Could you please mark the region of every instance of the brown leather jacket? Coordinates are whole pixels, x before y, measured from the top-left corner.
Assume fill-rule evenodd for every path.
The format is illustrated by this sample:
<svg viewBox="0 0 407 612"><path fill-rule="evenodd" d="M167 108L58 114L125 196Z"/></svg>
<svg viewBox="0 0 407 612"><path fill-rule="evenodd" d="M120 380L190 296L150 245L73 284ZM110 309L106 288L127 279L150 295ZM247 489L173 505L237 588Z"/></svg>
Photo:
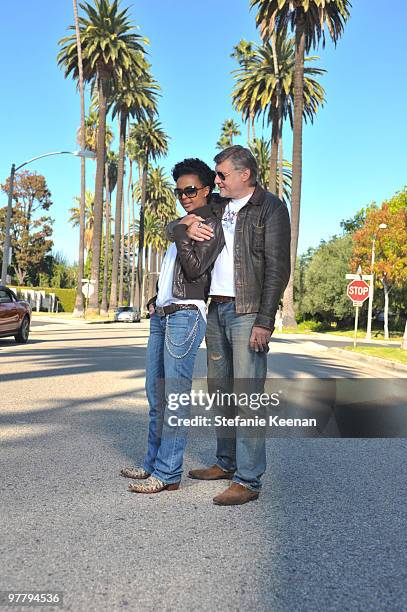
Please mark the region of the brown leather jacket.
<svg viewBox="0 0 407 612"><path fill-rule="evenodd" d="M248 202L238 213L236 223L234 245L234 274L236 294L235 302L237 314L258 313L254 324L273 330L276 312L281 298L290 276L290 244L291 234L288 210L278 197L256 185L254 193ZM217 197L212 205L213 214L220 219L229 200ZM167 238L174 240L177 221L167 225Z"/></svg>

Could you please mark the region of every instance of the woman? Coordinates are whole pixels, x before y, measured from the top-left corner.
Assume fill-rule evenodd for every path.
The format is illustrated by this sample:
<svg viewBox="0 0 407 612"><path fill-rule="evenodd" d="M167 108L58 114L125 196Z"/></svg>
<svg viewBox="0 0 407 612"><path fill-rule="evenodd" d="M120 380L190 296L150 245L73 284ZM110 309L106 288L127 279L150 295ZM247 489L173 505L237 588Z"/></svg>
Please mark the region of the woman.
<svg viewBox="0 0 407 612"><path fill-rule="evenodd" d="M190 405L177 404L174 411L174 399L185 393L190 394L195 359L206 329L206 312L205 305L210 285L210 272L217 257L225 244L221 221L215 214L210 199L214 185L215 173L200 159L185 159L174 167L172 175L176 184L175 193L187 214L174 228L174 242L169 246L163 262L158 285L158 294L150 304L150 335L147 349L146 370L146 391L149 404L149 418L148 445L143 467L123 468L120 475L138 481L128 487L131 492L144 493L157 493L161 491L178 489L181 478L183 458L186 442L187 428L182 425L182 420L189 417ZM196 242L187 237L186 230L197 218L212 229L214 237L204 242Z"/></svg>

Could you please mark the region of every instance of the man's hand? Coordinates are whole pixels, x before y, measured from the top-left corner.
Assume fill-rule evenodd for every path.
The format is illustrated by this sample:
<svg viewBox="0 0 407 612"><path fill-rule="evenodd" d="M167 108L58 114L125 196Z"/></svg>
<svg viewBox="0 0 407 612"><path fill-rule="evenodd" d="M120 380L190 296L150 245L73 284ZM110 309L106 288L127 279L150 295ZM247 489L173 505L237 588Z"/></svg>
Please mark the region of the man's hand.
<svg viewBox="0 0 407 612"><path fill-rule="evenodd" d="M188 227L190 227L192 223L196 222L198 223L203 221L203 218L192 213L187 215L180 220L178 224L183 224L187 226Z"/></svg>
<svg viewBox="0 0 407 612"><path fill-rule="evenodd" d="M195 220L190 224L186 232L189 237L194 240L199 242L209 240L213 237L213 232L211 228L202 222L204 220L196 216Z"/></svg>
<svg viewBox="0 0 407 612"><path fill-rule="evenodd" d="M268 351L268 344L270 340L271 334L271 330L263 327L257 326L253 326L249 342L250 348L255 351L258 352Z"/></svg>

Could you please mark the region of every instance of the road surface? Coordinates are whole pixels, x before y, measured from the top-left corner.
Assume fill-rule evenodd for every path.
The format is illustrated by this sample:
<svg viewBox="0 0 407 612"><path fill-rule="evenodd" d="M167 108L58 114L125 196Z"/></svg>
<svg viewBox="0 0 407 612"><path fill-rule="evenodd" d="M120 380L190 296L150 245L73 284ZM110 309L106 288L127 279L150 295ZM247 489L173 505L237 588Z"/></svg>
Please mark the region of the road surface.
<svg viewBox="0 0 407 612"><path fill-rule="evenodd" d="M407 610L406 581L406 441L402 439L323 439L281 438L268 440L268 466L262 493L258 501L231 509L212 505L212 497L224 489L225 483L192 481L184 476L180 490L143 497L126 492L127 481L117 475L121 467L142 461L148 416L144 392L144 366L148 327L144 324L111 325L35 322L29 345L16 345L12 339L0 339L1 404L0 409L1 472L0 499L2 520L0 590L64 591L64 609L77 611L154 610L286 611ZM393 374L342 359L308 338L284 337L272 341L269 360L270 376L296 378L304 383L320 378L395 379ZM213 462L214 436L191 435L185 459L185 470ZM196 370L197 377L205 374L205 349L201 349Z"/></svg>

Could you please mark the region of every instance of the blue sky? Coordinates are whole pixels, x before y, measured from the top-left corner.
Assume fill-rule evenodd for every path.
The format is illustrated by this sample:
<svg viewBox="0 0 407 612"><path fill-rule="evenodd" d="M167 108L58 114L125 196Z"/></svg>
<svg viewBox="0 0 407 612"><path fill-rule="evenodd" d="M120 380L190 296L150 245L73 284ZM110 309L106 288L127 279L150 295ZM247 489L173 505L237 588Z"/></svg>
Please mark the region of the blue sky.
<svg viewBox="0 0 407 612"><path fill-rule="evenodd" d="M304 173L299 252L340 231L339 223L373 200L380 202L407 184L407 126L405 111L407 95L405 32L407 6L404 0L391 0L392 12L384 13L382 0L354 0L351 18L335 50L331 43L315 52L321 57L315 64L328 70L322 80L328 101L316 118L314 125L305 127L303 145ZM131 6L130 12L141 33L150 39L149 53L154 75L164 89L160 104L160 121L171 138L169 156L162 162L168 172L176 162L188 156L199 156L211 165L222 122L230 116L239 122L241 118L232 110L230 94L234 82L230 72L236 66L229 54L241 38L258 41L254 13L248 10L248 0L207 0L203 2L183 0L123 0L122 6ZM19 164L34 156L50 151L76 149L75 135L80 119L79 99L73 82L64 78L56 63L57 41L66 35L66 29L73 21L72 0L15 0L2 6L3 27L0 42L3 90L0 102L2 122L2 146L0 152L0 181L4 183L12 162ZM66 155L40 160L27 168L45 175L52 194L54 225L54 249L65 253L71 261L77 259L78 233L68 225L68 211L80 189L80 159ZM284 135L284 156L291 158L291 131L287 128ZM93 189L95 163L88 161L88 187ZM242 125L242 136L235 141L244 145L246 129ZM0 205L6 205L6 194L0 193ZM112 147L119 146L116 138Z"/></svg>

